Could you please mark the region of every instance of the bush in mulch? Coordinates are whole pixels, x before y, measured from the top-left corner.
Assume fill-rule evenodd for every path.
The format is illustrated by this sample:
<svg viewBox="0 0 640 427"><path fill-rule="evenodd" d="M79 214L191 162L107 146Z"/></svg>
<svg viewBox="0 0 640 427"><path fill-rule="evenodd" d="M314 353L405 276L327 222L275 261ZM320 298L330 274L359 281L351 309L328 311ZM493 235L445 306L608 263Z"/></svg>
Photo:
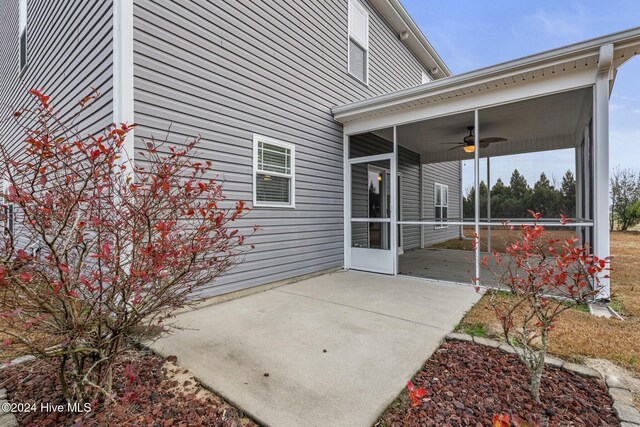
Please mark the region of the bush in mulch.
<svg viewBox="0 0 640 427"><path fill-rule="evenodd" d="M507 414L513 419L515 415L528 421L528 426L619 426L620 422L612 410L612 402L602 381L547 366L543 374L541 388L541 405L536 404L530 396L528 371L517 357L499 350L464 342L453 341L444 343L417 374L412 381L414 386L426 389L428 393L416 406L412 406L405 391L385 412L377 425L393 427L398 426L491 426L494 415Z"/></svg>
<svg viewBox="0 0 640 427"><path fill-rule="evenodd" d="M36 410L15 414L21 426L110 426L114 425L163 427L168 426L209 426L224 427L257 426L245 418L241 419L241 413L228 405L214 395L198 387L198 395L194 394L193 387L185 387L190 381L180 384L168 375L166 360L155 355L135 353L119 360L115 368L115 377L124 379L114 383L115 403L93 402L89 412L72 413L66 410L59 412L51 412L40 410L41 404L67 405L56 378L57 372L44 362L38 361L32 363L13 366L0 370L0 388L6 388L9 401L13 403L22 403L35 404ZM169 356L168 362L175 362L175 357Z"/></svg>

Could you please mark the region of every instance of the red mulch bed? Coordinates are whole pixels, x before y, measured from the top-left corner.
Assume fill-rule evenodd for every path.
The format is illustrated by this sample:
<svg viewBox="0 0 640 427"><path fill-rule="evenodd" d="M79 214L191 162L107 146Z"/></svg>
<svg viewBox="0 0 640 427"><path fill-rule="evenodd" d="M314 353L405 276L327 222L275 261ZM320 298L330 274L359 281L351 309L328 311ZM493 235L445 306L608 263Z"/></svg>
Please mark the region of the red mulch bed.
<svg viewBox="0 0 640 427"><path fill-rule="evenodd" d="M171 426L203 426L236 427L256 425L216 396L204 390L200 390L197 397L194 393L177 391L182 385L192 385L190 381L180 384L175 380L168 378L167 369L162 368L167 360L154 355L137 353L118 364L114 377L122 380L113 385L117 404L106 405L98 402L93 404L90 412L83 413L57 412L28 412L15 414L21 426L154 426L164 427ZM13 403L36 403L36 407L40 407L40 403L66 404L56 380L56 372L45 362L33 362L0 370L0 388L6 388L9 401ZM123 370L126 363L132 363L135 368L135 381L127 384ZM175 362L175 357L169 357L168 361Z"/></svg>
<svg viewBox="0 0 640 427"><path fill-rule="evenodd" d="M529 377L525 367L516 356L495 349L464 342L452 341L443 343L412 381L415 386L424 388L429 392L419 406L412 407L405 391L385 412L377 425L393 427L398 426L491 426L493 416L497 414L507 414L529 420L529 425L552 426L619 426L620 422L612 410L612 402L602 381L546 366L542 379L541 394L542 403L538 406L529 396Z"/></svg>

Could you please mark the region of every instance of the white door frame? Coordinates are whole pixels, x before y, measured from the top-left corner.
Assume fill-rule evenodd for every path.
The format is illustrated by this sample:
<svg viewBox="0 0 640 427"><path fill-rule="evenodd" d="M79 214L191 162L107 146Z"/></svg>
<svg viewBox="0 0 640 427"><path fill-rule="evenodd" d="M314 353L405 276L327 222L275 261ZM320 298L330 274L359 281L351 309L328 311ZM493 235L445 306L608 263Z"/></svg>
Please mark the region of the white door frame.
<svg viewBox="0 0 640 427"><path fill-rule="evenodd" d="M397 217L398 211L397 200L398 177L396 131L394 126L394 150L390 153L360 157L349 159L349 135L344 134L344 248L345 268L361 270L396 275L398 271L398 258ZM377 162L376 161L389 160L391 167L390 192L391 213L390 218L352 218L352 190L351 185L353 164ZM379 222L388 223L390 228L390 250L352 247L352 234L351 230L353 222Z"/></svg>
<svg viewBox="0 0 640 427"><path fill-rule="evenodd" d="M403 221L402 197L403 193L402 183L403 181L401 172L397 172L397 197L396 199L397 203L398 221ZM403 255L404 251L403 246L404 241L403 236L403 225L399 224L396 228L398 233L397 236L397 241L398 245L397 254L398 256ZM390 170L386 171L389 176L389 183L391 174Z"/></svg>

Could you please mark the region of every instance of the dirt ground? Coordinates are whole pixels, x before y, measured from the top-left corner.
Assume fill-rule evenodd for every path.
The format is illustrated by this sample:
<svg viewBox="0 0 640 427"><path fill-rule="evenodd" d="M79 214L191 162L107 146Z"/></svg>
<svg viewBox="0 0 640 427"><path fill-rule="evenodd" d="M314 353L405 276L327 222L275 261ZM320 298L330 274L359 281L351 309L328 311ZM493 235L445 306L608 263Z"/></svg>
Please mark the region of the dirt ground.
<svg viewBox="0 0 640 427"><path fill-rule="evenodd" d="M519 235L519 230L509 230L504 227L491 228L491 249L496 250L500 252L504 252L505 245L512 243ZM474 231L473 227L464 226L464 235L467 239L454 239L431 246L432 248L445 249L462 250L473 251L473 237ZM575 235L575 229L546 229L544 235L550 239L558 239L562 241ZM487 246L489 231L485 228L480 228L480 247L481 251L487 251Z"/></svg>

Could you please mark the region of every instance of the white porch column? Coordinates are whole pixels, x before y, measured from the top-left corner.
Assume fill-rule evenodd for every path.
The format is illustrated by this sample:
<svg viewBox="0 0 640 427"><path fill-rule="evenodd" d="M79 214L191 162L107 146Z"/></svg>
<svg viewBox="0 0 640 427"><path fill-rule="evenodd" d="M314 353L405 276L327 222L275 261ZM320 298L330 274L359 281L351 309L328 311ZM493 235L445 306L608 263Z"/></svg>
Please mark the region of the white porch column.
<svg viewBox="0 0 640 427"><path fill-rule="evenodd" d="M486 159L487 163L487 187L488 191L487 198L488 196L487 205L487 222L491 223L491 192L490 169L490 158L488 155ZM491 227L490 224L487 228L487 252L491 253Z"/></svg>
<svg viewBox="0 0 640 427"><path fill-rule="evenodd" d="M475 223L474 227L475 233L475 277L477 280L476 285L480 285L480 240L479 236L480 230L479 224L480 216L480 184L479 151L480 147L479 140L480 142L479 131L479 113L477 109L474 112L474 126L475 134L474 147L475 145L474 154L474 177L475 199Z"/></svg>
<svg viewBox="0 0 640 427"><path fill-rule="evenodd" d="M391 195L390 199L391 207L391 221L390 225L391 247L393 259L393 274L397 275L399 270L398 253L398 227L397 225L399 208L398 203L398 197L397 193L398 189L398 153L397 130L396 125L393 128L393 153L391 161L391 177L390 181L391 187Z"/></svg>
<svg viewBox="0 0 640 427"><path fill-rule="evenodd" d="M349 160L350 146L350 136L345 133L343 137L343 211L344 221L343 225L344 229L344 268L348 270L351 265L351 253L350 249L352 244L351 231L351 189L351 177Z"/></svg>
<svg viewBox="0 0 640 427"><path fill-rule="evenodd" d="M463 176L463 168L462 161L459 161L459 212L458 214L461 221L465 220L464 219L464 199ZM459 238L460 240L464 239L464 225L459 225Z"/></svg>
<svg viewBox="0 0 640 427"><path fill-rule="evenodd" d="M613 76L613 44L608 44L600 47L598 70L594 92L594 195L594 243L593 247L595 255L602 258L610 256L609 225L609 108L610 82ZM602 288L596 299L610 300L610 280L600 277Z"/></svg>

